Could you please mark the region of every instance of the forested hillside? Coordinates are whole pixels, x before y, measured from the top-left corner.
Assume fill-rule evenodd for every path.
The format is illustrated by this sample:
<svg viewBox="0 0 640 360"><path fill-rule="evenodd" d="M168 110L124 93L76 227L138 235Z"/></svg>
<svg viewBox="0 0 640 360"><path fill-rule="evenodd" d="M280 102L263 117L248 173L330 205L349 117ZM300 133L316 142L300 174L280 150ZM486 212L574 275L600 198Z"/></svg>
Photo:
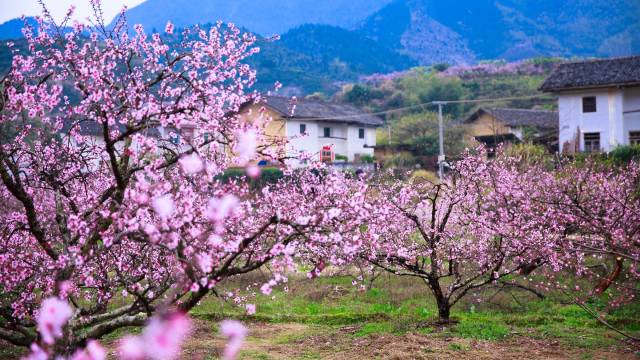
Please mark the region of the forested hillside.
<svg viewBox="0 0 640 360"><path fill-rule="evenodd" d="M470 63L485 59L501 59L514 60L540 56L616 56L640 53L640 2L631 0L614 0L605 2L594 0L537 1L509 0L464 0L453 2L430 0L396 0L365 20L360 31L370 37L408 54L424 64L443 62L454 63Z"/></svg>
<svg viewBox="0 0 640 360"><path fill-rule="evenodd" d="M452 2L433 0L336 0L332 1L290 0L191 1L187 3L164 0L148 0L126 12L129 25L142 23L147 32L161 32L169 18L178 27L209 24L217 20L233 22L240 27L264 37L279 33L282 39L274 42L259 40L262 52L248 61L258 70L259 90L268 89L276 81L282 82L288 94L307 94L319 91L331 94L336 92L346 83L357 82L360 77L408 70L417 65L428 66L437 64L466 65L503 59L510 61L542 57L580 58L621 56L640 53L640 0L613 0L605 2L597 0L543 0L534 2L522 0L463 0ZM13 39L20 36L21 20L16 19L0 25L0 39ZM0 68L6 69L11 57L3 43L0 47ZM33 25L33 18L26 18Z"/></svg>

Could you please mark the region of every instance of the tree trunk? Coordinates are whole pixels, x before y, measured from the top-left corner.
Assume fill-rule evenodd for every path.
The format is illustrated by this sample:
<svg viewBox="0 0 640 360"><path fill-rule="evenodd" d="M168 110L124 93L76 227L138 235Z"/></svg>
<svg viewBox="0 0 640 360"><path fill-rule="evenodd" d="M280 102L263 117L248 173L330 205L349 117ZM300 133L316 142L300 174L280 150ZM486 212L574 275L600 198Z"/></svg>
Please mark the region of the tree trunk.
<svg viewBox="0 0 640 360"><path fill-rule="evenodd" d="M449 303L446 299L442 299L442 300L438 299L437 304L438 302L438 309L439 323L446 324L450 322L450 307Z"/></svg>
<svg viewBox="0 0 640 360"><path fill-rule="evenodd" d="M450 322L450 313L451 305L448 297L443 292L438 280L428 279L424 279L431 291L436 301L438 307L439 323L446 324Z"/></svg>

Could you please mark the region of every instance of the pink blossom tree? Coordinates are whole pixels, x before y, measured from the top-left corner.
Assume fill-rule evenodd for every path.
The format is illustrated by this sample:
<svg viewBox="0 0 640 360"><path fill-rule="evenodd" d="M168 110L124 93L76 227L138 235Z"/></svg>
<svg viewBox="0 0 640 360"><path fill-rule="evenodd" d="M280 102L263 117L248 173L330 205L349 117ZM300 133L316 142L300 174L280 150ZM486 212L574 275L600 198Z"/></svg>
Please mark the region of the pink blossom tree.
<svg viewBox="0 0 640 360"><path fill-rule="evenodd" d="M558 258L567 270L592 283L590 288L577 289L589 298L600 295L610 288L619 292L617 296L612 296L607 300L614 306L634 300L637 296L636 284L640 275L640 165L634 162L621 167L605 165L590 160L583 164L564 164L547 179L534 183L538 190L540 206L549 209L545 218L537 218L539 222L556 224L562 240L558 245ZM545 187L546 191L540 191L541 186Z"/></svg>
<svg viewBox="0 0 640 360"><path fill-rule="evenodd" d="M332 229L345 225L345 232L356 223L353 217L338 218L337 214L359 211L341 200L360 190L341 180L345 177L322 170L305 172L254 192L242 182L222 183L216 177L229 166L247 166L249 175L256 176L257 169L251 165L256 159L272 158L279 153L263 136L265 123L245 123L237 116L243 104L257 99L257 94L247 92L255 80L255 73L243 60L255 53L254 38L231 25L218 24L206 30L195 28L177 35L169 22L164 36L146 34L140 25L129 36L123 16L111 30L104 25L98 0L92 1L96 16L91 27L76 23L70 32L63 33L46 11L37 32L28 26L24 30L29 52L14 51L12 67L0 84L0 196L3 206L0 216L0 338L16 345L46 344L48 339L36 331L38 312L44 298L54 297L68 301L72 310L55 347L48 347L48 355L65 354L122 327L142 325L154 315L188 311L226 279L271 264L275 278L263 286L265 293L281 279L304 247L330 254L336 242ZM182 39L168 46L165 37Z"/></svg>
<svg viewBox="0 0 640 360"><path fill-rule="evenodd" d="M484 287L494 285L518 287L540 293L514 280L518 275L527 274L548 262L558 237L553 228L543 227L531 221L529 208L531 199L526 189L543 170L535 167L522 171L512 159L488 160L481 156L468 156L456 163L450 178L440 183L433 183L425 180L384 182L373 185L369 199L373 208L365 233L365 244L360 255L371 263L394 274L422 279L436 300L440 322L449 322L451 308L467 295Z"/></svg>

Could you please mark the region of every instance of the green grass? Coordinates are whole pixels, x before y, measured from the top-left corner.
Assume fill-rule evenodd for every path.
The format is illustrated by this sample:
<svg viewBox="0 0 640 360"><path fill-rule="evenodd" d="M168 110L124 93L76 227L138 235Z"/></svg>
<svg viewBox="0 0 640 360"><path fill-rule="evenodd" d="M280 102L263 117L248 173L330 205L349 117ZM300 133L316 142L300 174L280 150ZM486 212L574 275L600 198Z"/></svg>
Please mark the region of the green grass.
<svg viewBox="0 0 640 360"><path fill-rule="evenodd" d="M355 335L360 337L369 335L374 334L383 334L392 333L396 330L392 323L388 322L382 322L380 323L368 323L363 325L362 327Z"/></svg>
<svg viewBox="0 0 640 360"><path fill-rule="evenodd" d="M241 351L239 355L239 359L248 360L248 359L257 360L270 360L273 358L266 353L258 351L246 350L242 351Z"/></svg>
<svg viewBox="0 0 640 360"><path fill-rule="evenodd" d="M409 332L493 341L500 341L513 336L530 336L536 338L554 338L568 345L587 348L611 345L620 342L620 336L608 330L576 305L562 305L555 299L542 301L522 293L515 293L525 300L516 302L511 295L497 298L478 304L460 304L453 308L452 317L455 323L442 329L435 325L437 318L437 310L424 284L413 280L389 277L377 282L376 287L367 291L361 291L351 284L352 278L348 276L335 276L309 280L303 279L291 280L289 292L274 290L271 296L258 295L248 301L256 304L258 312L255 316L247 317L236 307L212 298L206 300L192 312L195 317L214 319L233 317L251 321L279 323L290 322L338 327L354 326L358 329L351 334L356 337L363 337L384 334L402 335ZM640 332L640 305L633 304L611 312L606 320L623 330L636 335ZM297 338L290 337L276 340L279 344L293 342Z"/></svg>
<svg viewBox="0 0 640 360"><path fill-rule="evenodd" d="M455 351L466 351L470 350L469 346L461 344L456 343L452 343L448 345L448 348Z"/></svg>
<svg viewBox="0 0 640 360"><path fill-rule="evenodd" d="M257 314L248 317L241 308L213 297L206 298L191 313L193 317L211 321L211 332L217 333L215 321L230 318L240 319L246 322L295 323L305 324L302 331L286 333L268 340L271 345L295 346L314 336L325 337L329 336L352 337L345 344L362 338L380 336L401 336L410 333L439 337L500 342L518 336L558 340L562 345L582 348L586 354L608 346L620 345L621 336L605 327L576 305L566 305L561 303L562 298L551 298L543 301L521 292L482 297L479 293L480 302L461 302L452 309L452 323L445 326L437 323L437 309L425 285L421 282L406 278L381 277L370 290L362 291L351 284L352 276L335 276L316 279L290 279L288 292L276 290L269 296L259 294L252 297L252 290L246 291L247 302L257 304ZM622 330L636 336L640 336L640 302L635 302L610 312L606 317L607 321ZM262 279L243 280L236 283L223 284L220 293L246 288L246 283L262 283ZM271 359L268 353L248 349L241 354L241 359ZM138 328L120 329L105 339L109 343L127 333L136 333ZM321 355L310 350L302 353L301 359L317 359ZM458 341L449 345L450 350L463 351L469 350ZM595 301L588 305L594 309L603 310L606 304ZM6 355L0 348L0 358Z"/></svg>
<svg viewBox="0 0 640 360"><path fill-rule="evenodd" d="M471 338L485 340L498 340L506 338L510 333L510 329L506 324L489 317L468 317L460 321L454 328L453 333L466 338Z"/></svg>

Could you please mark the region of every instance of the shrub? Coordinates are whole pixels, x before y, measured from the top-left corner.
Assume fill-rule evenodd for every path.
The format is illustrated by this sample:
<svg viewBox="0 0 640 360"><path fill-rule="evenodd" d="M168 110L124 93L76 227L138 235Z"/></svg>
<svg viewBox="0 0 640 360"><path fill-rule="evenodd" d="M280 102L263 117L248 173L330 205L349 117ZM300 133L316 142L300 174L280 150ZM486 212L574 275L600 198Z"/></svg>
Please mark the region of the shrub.
<svg viewBox="0 0 640 360"><path fill-rule="evenodd" d="M428 181L434 183L438 183L439 181L438 176L433 172L425 170L417 170L412 173L411 178L412 181Z"/></svg>
<svg viewBox="0 0 640 360"><path fill-rule="evenodd" d="M417 162L416 158L410 153L406 152L402 152L395 154L386 160L384 164L386 168L400 167L401 168L406 167L410 167L414 166Z"/></svg>
<svg viewBox="0 0 640 360"><path fill-rule="evenodd" d="M553 158L549 153L546 148L541 145L526 143L519 144L516 144L505 149L505 155L511 157L519 157L521 165L526 166L530 166L536 164L547 165L552 164Z"/></svg>
<svg viewBox="0 0 640 360"><path fill-rule="evenodd" d="M270 184L275 183L283 177L283 173L279 168L271 167L265 167L261 169L260 177L256 179L250 179L251 184L257 186L262 186L266 184ZM217 179L224 183L227 183L231 181L243 180L247 180L246 174L244 168L231 168L226 170L223 174L217 176Z"/></svg>
<svg viewBox="0 0 640 360"><path fill-rule="evenodd" d="M375 162L375 157L371 155L367 154L363 154L365 155L361 155L360 158L361 162L364 163L370 164Z"/></svg>
<svg viewBox="0 0 640 360"><path fill-rule="evenodd" d="M619 146L614 149L609 155L611 161L616 164L625 164L630 162L634 160L640 160L640 145L625 145L623 146Z"/></svg>

